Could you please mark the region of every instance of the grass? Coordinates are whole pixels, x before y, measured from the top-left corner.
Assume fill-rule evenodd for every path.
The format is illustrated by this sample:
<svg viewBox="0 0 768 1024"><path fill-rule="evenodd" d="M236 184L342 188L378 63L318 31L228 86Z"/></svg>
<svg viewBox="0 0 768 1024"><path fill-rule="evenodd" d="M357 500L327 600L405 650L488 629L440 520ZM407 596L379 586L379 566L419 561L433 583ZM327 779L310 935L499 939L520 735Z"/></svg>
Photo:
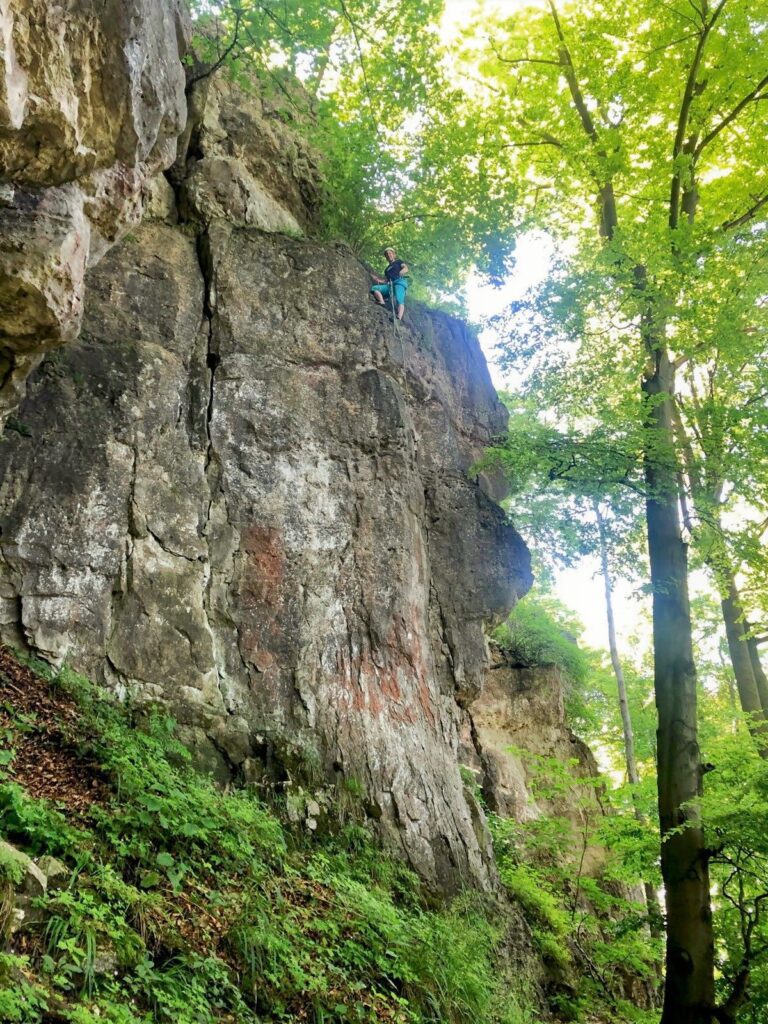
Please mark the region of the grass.
<svg viewBox="0 0 768 1024"><path fill-rule="evenodd" d="M426 905L417 879L402 865L383 856L353 806L354 790L344 792L346 824L335 835L317 841L292 835L281 820L279 806L268 806L251 790L224 792L193 769L186 751L174 739L174 723L160 713L142 717L139 730L128 710L70 671L45 679L43 667L21 679L11 675L0 665L0 708L10 756L0 770L0 833L34 859L47 854L62 860L70 872L67 886L38 899L44 923L15 934L10 951L0 956L0 1020L33 1024L59 1020L80 1024L245 1024L271 1022L441 1024L525 1024L530 1018L509 992L497 964L502 929L492 922L494 908L470 893L439 909ZM66 769L56 802L32 792L36 762L55 775L60 761ZM24 693L23 708L13 697Z"/></svg>

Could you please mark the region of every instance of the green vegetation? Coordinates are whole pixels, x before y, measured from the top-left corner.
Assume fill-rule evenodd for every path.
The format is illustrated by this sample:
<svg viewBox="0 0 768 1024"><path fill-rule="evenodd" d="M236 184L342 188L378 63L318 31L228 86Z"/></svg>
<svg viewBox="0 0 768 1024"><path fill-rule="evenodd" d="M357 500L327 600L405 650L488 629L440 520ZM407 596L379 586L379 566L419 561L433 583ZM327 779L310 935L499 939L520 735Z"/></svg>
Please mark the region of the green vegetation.
<svg viewBox="0 0 768 1024"><path fill-rule="evenodd" d="M512 663L559 665L568 676L570 723L598 743L617 777L627 768L632 785L617 784L610 796L618 813L574 831L558 814L521 826L491 818L502 879L530 919L539 951L562 981L552 1000L562 1018L633 1017L621 994L621 971L648 978L654 962L635 911L584 873L568 852L598 840L607 851L606 880L659 887L659 855L671 900L667 925L674 954L663 1021L768 1023L768 688L758 646L768 635L765 532L768 521L767 145L766 0L646 0L616 6L593 0L467 7L450 42L441 40L439 0L410 6L406 15L359 0L311 0L274 6L254 0L194 0L199 32L191 78L226 69L247 87L255 75L286 97L285 117L303 118L324 156L328 189L322 229L372 259L385 239L406 254L419 287L434 300L458 302L471 269L498 283L513 270L516 239L530 229L548 234L555 255L547 278L498 317L504 364L521 374L508 439L494 454L511 484L510 509L549 577L604 548L606 592L621 577L654 605L642 624L655 649L640 640L624 650L621 722L610 692L607 663L578 652L567 636L578 631L545 596L521 605L496 636ZM137 733L120 713L78 683L84 724L76 742L104 771L108 795L78 825L4 781L0 824L24 850L61 856L72 870L73 884L45 898L46 923L25 951L0 962L11 985L0 996L0 1015L32 1022L57 998L63 1019L133 1021L282 1020L518 1021L493 966L498 935L482 906L463 900L441 913L423 906L415 880L376 853L353 812L339 834L313 846L290 835L252 793L222 795L194 774L161 718ZM710 580L703 596L689 602L689 561ZM0 861L4 893L17 868ZM15 722L11 745L33 722ZM658 770L660 813L651 815Z"/></svg>
<svg viewBox="0 0 768 1024"><path fill-rule="evenodd" d="M534 792L537 801L565 800L571 810L568 818L549 810L546 816L523 823L488 815L501 882L525 914L535 944L554 981L548 999L559 1020L582 1021L597 1013L603 1021L649 1023L656 1020L658 1010L642 1008L627 994L644 986L648 1001L658 987L661 952L660 943L648 934L644 904L630 898L625 859L630 861L639 837L626 834L607 836L601 826L605 820L597 808L593 790L600 780L579 778L570 767L552 759L537 759ZM599 879L584 872L585 858L590 853L602 859Z"/></svg>
<svg viewBox="0 0 768 1024"><path fill-rule="evenodd" d="M67 885L35 900L42 922L23 931L23 941L0 960L0 1020L30 1024L47 1019L46 1012L74 1024L193 1024L277 1021L481 1024L524 1024L525 1020L494 961L502 932L479 897L464 895L442 910L427 909L415 877L377 850L364 826L353 818L336 834L315 843L289 834L279 822L279 806L268 808L250 791L223 793L190 766L188 753L174 740L172 722L155 714L137 729L129 714L72 672L64 671L48 685L56 700L76 701L77 717L67 716L66 746L81 759L82 771L98 782L93 801L70 821L62 807L32 797L6 774L0 785L0 829L10 842L34 858L47 854L60 859L69 870ZM12 744L45 734L28 715L9 729ZM13 862L5 858L0 869L18 882Z"/></svg>
<svg viewBox="0 0 768 1024"><path fill-rule="evenodd" d="M493 631L492 637L510 664L526 667L553 666L561 669L566 715L570 725L581 736L595 735L601 728L600 706L604 703L604 694L595 688L593 679L594 657L576 643L581 627L573 615L560 602L548 595L538 593L528 597L517 605L505 621Z"/></svg>
<svg viewBox="0 0 768 1024"><path fill-rule="evenodd" d="M584 628L573 612L551 594L544 585L535 585L531 592L491 634L509 664L524 667L551 666L560 669L567 722L574 732L589 743L603 743L609 730L613 732L612 741L618 741L616 716L615 684L606 665L604 652L590 649L578 641Z"/></svg>
<svg viewBox="0 0 768 1024"><path fill-rule="evenodd" d="M586 653L577 646L577 638L581 628L573 615L563 605L551 598L529 598L517 605L505 622L494 631L493 639L507 655L512 663L527 666L555 665L561 668L571 683L577 686L583 684L587 678L589 663Z"/></svg>

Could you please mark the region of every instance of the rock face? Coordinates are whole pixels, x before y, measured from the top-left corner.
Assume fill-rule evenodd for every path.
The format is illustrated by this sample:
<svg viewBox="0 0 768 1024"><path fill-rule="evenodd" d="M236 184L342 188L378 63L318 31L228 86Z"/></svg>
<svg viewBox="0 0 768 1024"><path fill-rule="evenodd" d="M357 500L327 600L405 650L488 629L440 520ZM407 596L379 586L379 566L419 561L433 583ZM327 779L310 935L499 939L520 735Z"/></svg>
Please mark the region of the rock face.
<svg viewBox="0 0 768 1024"><path fill-rule="evenodd" d="M525 824L558 818L562 839L551 844L517 848L519 858L546 872L556 864L572 878L590 878L609 900L616 900L613 911L606 912L604 899L595 900L587 888L578 895L578 907L592 916L596 926L609 925L633 903L635 912L648 913L642 885L624 885L611 876L609 851L599 841L600 827L612 810L599 781L599 767L590 749L568 726L563 699L569 682L562 669L555 665L524 666L512 663L507 655L492 643L490 662L480 694L464 712L461 730L460 756L464 765L472 769L490 811L521 824L520 834L525 834ZM617 992L634 1005L647 1009L658 1006L658 987L652 977L639 975L629 964L625 971L618 970L612 980ZM566 972L545 958L547 980L559 994L578 989L572 970ZM583 951L577 944L573 949L576 970L584 970ZM603 932L604 941L610 941L611 929ZM575 898L572 889L567 894L568 903Z"/></svg>
<svg viewBox="0 0 768 1024"><path fill-rule="evenodd" d="M314 789L306 808L308 827L317 827L339 791L361 793L386 842L440 890L492 882L491 856L481 813L460 780L458 754L461 710L480 690L486 657L483 623L503 615L531 583L527 550L494 501L492 481L468 478L470 467L506 422L476 340L459 321L414 307L400 331L367 298L368 274L348 250L298 240L315 221L320 182L311 149L282 124L284 112L214 76L186 87L179 57L186 31L176 0L108 0L100 5L5 1L0 7L5 53L5 90L0 101L0 160L12 186L3 193L0 378L6 411L26 373L52 348L0 443L0 635L52 661L68 663L141 703L158 701L171 708L198 760L223 780L297 782ZM146 206L146 224L126 235Z"/></svg>
<svg viewBox="0 0 768 1024"><path fill-rule="evenodd" d="M37 373L0 449L0 568L3 636L58 662L64 659L121 692L171 705L198 757L222 777L258 778L266 762L279 772L359 787L390 846L401 850L424 877L443 889L490 880L487 840L476 806L463 790L458 765L460 707L479 692L485 664L484 621L502 615L531 582L527 551L482 482L469 480L468 469L506 422L476 340L459 321L414 307L397 334L384 312L367 303L367 274L350 253L216 221L195 238L183 227L149 223L112 250L89 276L85 321L79 342L51 354Z"/></svg>
<svg viewBox="0 0 768 1024"><path fill-rule="evenodd" d="M4 0L0 5L0 43L4 58L0 84L0 419L17 404L27 376L45 350L76 338L81 325L85 273L127 227L141 220L142 189L147 179L175 160L177 138L186 121L185 78L181 60L188 28L183 0L108 0L95 6L82 0Z"/></svg>
<svg viewBox="0 0 768 1024"><path fill-rule="evenodd" d="M490 665L479 696L466 711L462 728L462 762L474 770L488 807L501 816L524 822L544 817L558 817L568 820L576 838L595 831L595 824L606 813L601 801L601 790L594 785L600 770L589 747L573 733L567 724L564 705L566 682L561 668L553 665L526 667L509 664L500 650L492 645ZM536 784L537 767L548 759L568 767L575 788L542 797ZM575 847L575 855L581 859L581 871L598 878L604 865L605 850L591 841L585 851Z"/></svg>
<svg viewBox="0 0 768 1024"><path fill-rule="evenodd" d="M217 218L225 218L230 224L301 236L314 225L320 204L321 181L317 156L298 131L284 122L299 116L282 93L277 98L242 89L227 79L216 75L198 80L190 90L188 122L179 144L179 157L168 176L178 191L182 219L204 225ZM306 110L309 102L295 86L299 111Z"/></svg>

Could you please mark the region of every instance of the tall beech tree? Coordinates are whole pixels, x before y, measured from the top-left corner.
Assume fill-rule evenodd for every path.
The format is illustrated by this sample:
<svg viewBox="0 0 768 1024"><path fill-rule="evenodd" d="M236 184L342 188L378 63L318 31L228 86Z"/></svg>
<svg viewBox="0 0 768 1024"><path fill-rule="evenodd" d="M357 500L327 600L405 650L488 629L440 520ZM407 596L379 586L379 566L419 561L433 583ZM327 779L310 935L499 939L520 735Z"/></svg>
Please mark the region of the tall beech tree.
<svg viewBox="0 0 768 1024"><path fill-rule="evenodd" d="M489 83L479 135L496 141L496 160L503 159L528 196L521 220L572 237L584 250L600 241L602 252L591 256L606 291L601 312L610 311L622 326L609 323L606 340L622 352L580 349L580 361L608 358L615 367L640 379L635 415L643 454L647 533L653 600L654 667L658 725L658 792L667 911L667 951L663 1024L702 1024L716 1018L708 850L699 814L703 774L698 743L696 676L692 648L687 551L679 510L679 450L674 421L674 399L680 367L701 359L706 338L680 334L680 313L707 284L705 270L715 265L735 279L745 257L738 235L755 224L768 199L764 106L768 84L765 51L766 6L727 2L642 2L609 12L597 2L561 9L550 0L546 9L527 11L492 28L481 72ZM593 212L594 240L589 243L589 210Z"/></svg>
<svg viewBox="0 0 768 1024"><path fill-rule="evenodd" d="M639 458L617 437L608 438L600 429L589 435L565 432L540 422L534 409L506 395L511 417L505 443L488 450L483 464L501 468L509 484L512 516L526 535L535 538L534 555L562 564L573 564L586 555L597 555L603 584L609 655L615 681L627 780L630 784L634 816L641 827L647 826L647 817L640 803L640 779L627 686L617 641L610 553L623 552L624 578L634 575L627 564L642 558L642 543L637 535L638 506ZM654 884L647 880L644 885L649 927L654 938L661 935L662 917ZM607 517L602 503L611 508Z"/></svg>
<svg viewBox="0 0 768 1024"><path fill-rule="evenodd" d="M685 518L700 559L708 566L721 597L721 608L742 709L752 717L752 729L766 757L765 719L768 714L768 688L748 619L751 595L744 596L737 575L750 564L764 534L768 509L768 457L764 437L768 425L766 356L768 352L768 328L760 302L768 287L768 250L764 245L743 285L754 293L752 305L738 304L731 317L716 319L707 347L708 361L683 368L683 383L676 397L676 433L682 456L681 489ZM762 565L758 562L750 575L763 578ZM708 317L699 320L703 334Z"/></svg>

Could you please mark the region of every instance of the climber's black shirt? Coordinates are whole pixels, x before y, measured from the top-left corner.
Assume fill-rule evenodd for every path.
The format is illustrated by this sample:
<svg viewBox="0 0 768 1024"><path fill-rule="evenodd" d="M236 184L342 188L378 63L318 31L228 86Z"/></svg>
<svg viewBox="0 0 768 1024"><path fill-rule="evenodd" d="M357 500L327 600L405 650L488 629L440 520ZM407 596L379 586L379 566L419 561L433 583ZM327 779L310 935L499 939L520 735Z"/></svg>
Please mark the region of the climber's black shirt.
<svg viewBox="0 0 768 1024"><path fill-rule="evenodd" d="M403 260L397 259L388 265L385 271L385 276L388 281L394 282L399 278L400 272L404 264Z"/></svg>

